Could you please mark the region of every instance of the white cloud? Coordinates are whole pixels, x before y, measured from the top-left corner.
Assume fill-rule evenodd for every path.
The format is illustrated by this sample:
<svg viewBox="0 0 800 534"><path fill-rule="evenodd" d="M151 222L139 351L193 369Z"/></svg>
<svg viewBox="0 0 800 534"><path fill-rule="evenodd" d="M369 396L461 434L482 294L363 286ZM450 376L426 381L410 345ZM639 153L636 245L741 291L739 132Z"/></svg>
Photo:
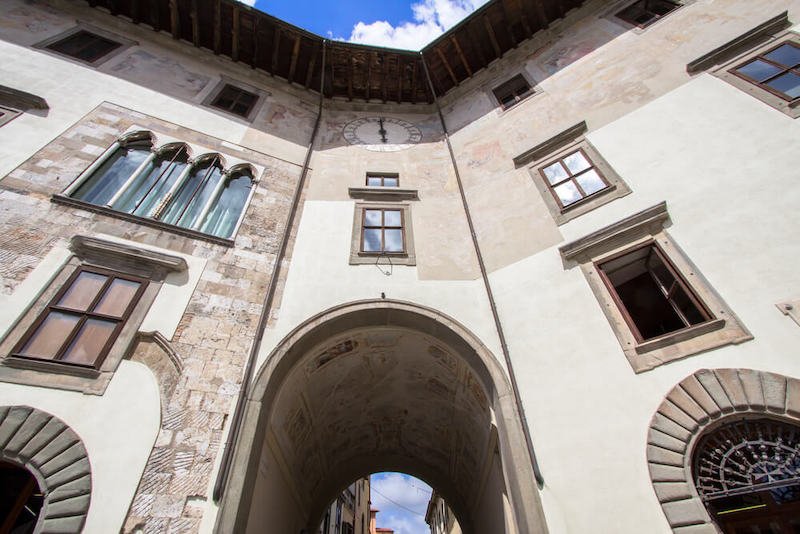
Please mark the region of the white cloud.
<svg viewBox="0 0 800 534"><path fill-rule="evenodd" d="M238 0L239 2L249 6L252 7L255 5L256 1L257 0Z"/></svg>
<svg viewBox="0 0 800 534"><path fill-rule="evenodd" d="M447 30L459 22L469 14L489 0L423 0L419 3L411 4L414 22L402 22L396 27L386 21L376 21L371 23L359 22L355 24L348 40L350 42L379 46L415 50L419 50Z"/></svg>
<svg viewBox="0 0 800 534"><path fill-rule="evenodd" d="M431 488L423 482L415 478L399 473L380 473L372 476L371 481L372 488L371 497L372 506L380 510L377 516L377 526L392 528L396 534L424 534L429 532L429 528L425 522L424 517L431 492Z"/></svg>

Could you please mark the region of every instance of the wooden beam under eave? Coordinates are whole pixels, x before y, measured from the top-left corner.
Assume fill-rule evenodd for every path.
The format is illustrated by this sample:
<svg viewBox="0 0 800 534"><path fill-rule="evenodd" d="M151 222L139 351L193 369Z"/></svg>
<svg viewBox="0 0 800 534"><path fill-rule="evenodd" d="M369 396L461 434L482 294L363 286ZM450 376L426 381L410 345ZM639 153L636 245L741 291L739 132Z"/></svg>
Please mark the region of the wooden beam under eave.
<svg viewBox="0 0 800 534"><path fill-rule="evenodd" d="M489 62L486 57L483 49L482 42L483 40L478 37L474 24L469 24L466 26L467 34L472 43L472 47L477 53L479 57L481 64L481 68L486 67Z"/></svg>
<svg viewBox="0 0 800 534"><path fill-rule="evenodd" d="M131 0L131 19L134 24L138 24L141 22L140 5L139 0Z"/></svg>
<svg viewBox="0 0 800 534"><path fill-rule="evenodd" d="M261 17L256 14L253 18L253 52L251 60L251 66L254 70L258 65L261 59L261 51L259 33L259 29Z"/></svg>
<svg viewBox="0 0 800 534"><path fill-rule="evenodd" d="M311 56L309 61L304 85L306 89L309 89L314 73L314 69L316 61L317 55L320 53L318 43L314 48L313 54Z"/></svg>
<svg viewBox="0 0 800 534"><path fill-rule="evenodd" d="M470 77L473 75L472 69L467 60L465 56L458 40L455 34L451 35L451 40L454 45L463 65L467 72Z"/></svg>
<svg viewBox="0 0 800 534"><path fill-rule="evenodd" d="M295 39L294 45L293 47L290 67L289 72L287 79L290 84L293 82L294 77L298 60L301 42L301 36L298 34Z"/></svg>
<svg viewBox="0 0 800 534"><path fill-rule="evenodd" d="M192 42L195 47L199 47L200 43L199 13L198 6L198 0L192 0L191 10L190 15L192 23Z"/></svg>
<svg viewBox="0 0 800 534"><path fill-rule="evenodd" d="M236 63L239 59L240 37L240 11L237 7L233 7L232 18L233 21L232 26L231 49L231 59Z"/></svg>
<svg viewBox="0 0 800 534"><path fill-rule="evenodd" d="M523 31L525 32L523 39L529 38L533 33L531 26L529 22L527 13L523 5L522 0L515 0L516 4L517 10L520 16L520 20L523 27Z"/></svg>
<svg viewBox="0 0 800 534"><path fill-rule="evenodd" d="M505 26L511 39L513 47L516 47L520 41L513 30L513 25L512 20L507 9L505 0L500 0L499 3L501 8L503 19L505 23Z"/></svg>
<svg viewBox="0 0 800 534"><path fill-rule="evenodd" d="M279 56L279 50L281 35L281 29L276 26L274 33L273 45L271 63L271 70L270 74L274 77L277 73L278 62Z"/></svg>
<svg viewBox="0 0 800 534"><path fill-rule="evenodd" d="M412 66L411 89L412 103L417 104L417 76L418 68L417 66L420 60L419 58L413 61Z"/></svg>
<svg viewBox="0 0 800 534"><path fill-rule="evenodd" d="M107 0L107 6L111 15L116 16L117 16L119 12L115 0Z"/></svg>
<svg viewBox="0 0 800 534"><path fill-rule="evenodd" d="M535 8L536 13L541 25L541 29L547 28L550 22L546 13L542 0L533 0L533 4ZM525 4L525 0L521 0L521 4Z"/></svg>
<svg viewBox="0 0 800 534"><path fill-rule="evenodd" d="M436 50L439 57L452 80L454 86L458 86L458 80L455 74L446 58L441 50L437 45Z"/></svg>
<svg viewBox="0 0 800 534"><path fill-rule="evenodd" d="M383 52L382 56L381 67L381 96L383 103L386 103L388 99L387 94L387 83L388 67L388 63L387 54Z"/></svg>
<svg viewBox="0 0 800 534"><path fill-rule="evenodd" d="M402 101L403 76L403 56L399 55L397 57L397 77L398 81L397 102L399 105Z"/></svg>
<svg viewBox="0 0 800 534"><path fill-rule="evenodd" d="M347 59L348 63L347 90L348 96L348 100L352 101L353 97L353 88L354 64L355 60L353 54L346 54Z"/></svg>
<svg viewBox="0 0 800 534"><path fill-rule="evenodd" d="M170 0L170 23L171 31L173 39L179 39L180 35L180 25L178 7L177 0Z"/></svg>
<svg viewBox="0 0 800 534"><path fill-rule="evenodd" d="M502 57L502 53L498 43L496 37L494 30L487 16L483 17L484 26L490 39L490 41L495 52L497 58Z"/></svg>
<svg viewBox="0 0 800 534"><path fill-rule="evenodd" d="M377 52L373 52L367 56L366 65L366 75L365 100L369 101L371 97L371 84L372 66L373 62L377 57Z"/></svg>
<svg viewBox="0 0 800 534"><path fill-rule="evenodd" d="M219 55L221 50L221 0L214 0L213 19L214 32L213 39L213 50L215 54Z"/></svg>

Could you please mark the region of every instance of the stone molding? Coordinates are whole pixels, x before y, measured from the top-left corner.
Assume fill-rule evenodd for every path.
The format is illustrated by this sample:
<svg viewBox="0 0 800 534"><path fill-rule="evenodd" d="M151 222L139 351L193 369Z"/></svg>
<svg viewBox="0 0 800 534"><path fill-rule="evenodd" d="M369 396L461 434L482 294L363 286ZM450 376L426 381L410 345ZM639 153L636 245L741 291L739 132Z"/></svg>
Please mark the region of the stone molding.
<svg viewBox="0 0 800 534"><path fill-rule="evenodd" d="M517 167L521 166L544 157L559 149L585 134L589 130L585 120L570 127L519 155L512 159Z"/></svg>
<svg viewBox="0 0 800 534"><path fill-rule="evenodd" d="M692 453L699 437L730 417L770 416L785 419L800 425L800 380L773 373L748 369L701 369L684 379L668 393L651 420L647 440L647 454L648 468L655 492L674 534L720 534L697 493L692 476Z"/></svg>
<svg viewBox="0 0 800 534"><path fill-rule="evenodd" d="M91 468L87 452L79 436L65 423L53 415L28 406L0 406L0 458L25 467L34 475L45 497L35 532L78 533L82 531L88 513L91 497Z"/></svg>
<svg viewBox="0 0 800 534"><path fill-rule="evenodd" d="M0 84L0 105L8 106L22 111L26 111L31 109L38 110L48 110L49 106L45 99L39 96Z"/></svg>
<svg viewBox="0 0 800 534"><path fill-rule="evenodd" d="M75 235L70 242L70 250L83 261L107 266L115 262L123 262L122 268L127 271L147 271L148 277L155 280L162 280L170 272L180 272L188 270L188 264L183 257L163 253L98 238L80 235Z"/></svg>
<svg viewBox="0 0 800 534"><path fill-rule="evenodd" d="M403 189L395 187L387 187L368 186L364 187L350 187L348 191L350 198L356 199L376 201L391 201L414 200L419 200L418 190L414 189Z"/></svg>

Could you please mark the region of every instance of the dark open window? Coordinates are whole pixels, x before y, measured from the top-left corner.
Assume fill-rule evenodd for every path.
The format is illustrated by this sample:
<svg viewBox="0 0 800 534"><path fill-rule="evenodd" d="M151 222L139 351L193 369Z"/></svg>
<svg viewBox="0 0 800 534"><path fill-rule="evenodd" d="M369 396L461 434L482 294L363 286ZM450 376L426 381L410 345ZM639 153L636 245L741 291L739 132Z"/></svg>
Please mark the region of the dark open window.
<svg viewBox="0 0 800 534"><path fill-rule="evenodd" d="M533 89L526 79L520 73L497 87L493 89L493 93L504 110L510 108L529 96L533 93Z"/></svg>
<svg viewBox="0 0 800 534"><path fill-rule="evenodd" d="M639 342L648 340L714 319L657 245L652 242L617 255L598 264L597 268Z"/></svg>
<svg viewBox="0 0 800 534"><path fill-rule="evenodd" d="M366 185L369 186L392 187L399 187L399 175L395 173L367 173L366 180Z"/></svg>
<svg viewBox="0 0 800 534"><path fill-rule="evenodd" d="M605 178L595 167L584 150L578 149L557 160L550 163L539 169L549 188L562 210L609 187L609 184Z"/></svg>
<svg viewBox="0 0 800 534"><path fill-rule="evenodd" d="M25 469L10 463L0 461L0 533L27 534L33 533L43 504L44 498L34 476Z"/></svg>
<svg viewBox="0 0 800 534"><path fill-rule="evenodd" d="M97 369L112 346L133 310L147 285L147 280L101 269L82 267L74 273L39 316L12 351L13 356L29 359L45 360Z"/></svg>
<svg viewBox="0 0 800 534"><path fill-rule="evenodd" d="M678 8L681 4L677 2L669 0L638 0L638 1L623 9L616 14L617 17L629 23L643 28L653 23Z"/></svg>
<svg viewBox="0 0 800 534"><path fill-rule="evenodd" d="M405 253L403 225L403 212L399 209L374 209L364 208L363 212L362 227L362 252L373 253Z"/></svg>
<svg viewBox="0 0 800 534"><path fill-rule="evenodd" d="M800 98L800 45L793 42L786 42L755 57L731 70L732 73L749 82L787 101L793 101Z"/></svg>
<svg viewBox="0 0 800 534"><path fill-rule="evenodd" d="M233 85L226 84L223 88L211 102L211 105L242 117L246 117L250 114L258 99L258 95L252 93Z"/></svg>
<svg viewBox="0 0 800 534"><path fill-rule="evenodd" d="M56 52L90 63L93 63L114 50L122 46L122 44L90 32L85 30L81 30L70 35L45 47Z"/></svg>

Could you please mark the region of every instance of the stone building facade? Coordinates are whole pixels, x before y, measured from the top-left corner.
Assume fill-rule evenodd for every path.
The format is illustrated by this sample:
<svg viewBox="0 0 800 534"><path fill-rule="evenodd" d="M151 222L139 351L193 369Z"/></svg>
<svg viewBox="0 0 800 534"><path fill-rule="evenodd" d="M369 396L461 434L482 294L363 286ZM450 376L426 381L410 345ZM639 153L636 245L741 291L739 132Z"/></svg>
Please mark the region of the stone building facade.
<svg viewBox="0 0 800 534"><path fill-rule="evenodd" d="M9 514L33 498L36 529L42 532L314 532L341 489L372 472L397 469L425 479L445 498L464 532L550 533L730 533L741 524L775 521L790 529L795 516L776 510L777 494L791 508L800 474L797 442L800 279L792 261L800 252L796 180L800 3L794 0L492 1L418 53L332 43L229 0L35 0L6 0L0 20L0 291L0 473L20 489ZM729 481L718 448L737 460L738 479ZM756 499L762 515L749 513L736 499ZM754 447L769 451L765 459L747 455Z"/></svg>

